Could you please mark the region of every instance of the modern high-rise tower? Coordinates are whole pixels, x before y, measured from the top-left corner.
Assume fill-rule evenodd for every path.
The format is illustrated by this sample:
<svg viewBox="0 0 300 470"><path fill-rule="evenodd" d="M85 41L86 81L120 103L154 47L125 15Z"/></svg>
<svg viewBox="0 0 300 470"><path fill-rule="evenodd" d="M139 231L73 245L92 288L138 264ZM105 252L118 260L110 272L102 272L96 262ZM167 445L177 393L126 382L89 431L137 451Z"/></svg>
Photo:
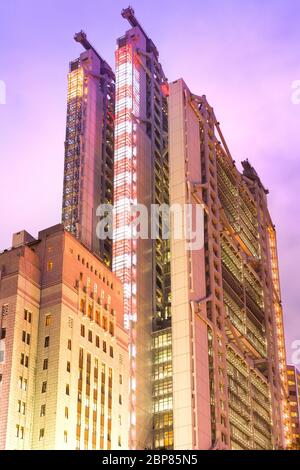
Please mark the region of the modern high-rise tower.
<svg viewBox="0 0 300 470"><path fill-rule="evenodd" d="M130 332L131 377L130 420L131 418L130 446L134 448L152 448L157 440L156 447L172 447L172 399L170 307L170 282L169 241L162 238L161 233L162 218L159 219L159 233L156 240L144 239L135 240L128 238L128 228L132 219L131 204L144 204L150 212L151 204L165 204L169 203L168 158L168 147L167 88L166 79L159 61L158 51L135 17L133 9L129 7L121 14L133 27L117 40L116 61L116 102L115 135L114 196L115 210L113 260L113 270L122 281L124 286L124 312L126 325ZM165 437L163 445L158 445L163 433Z"/></svg>
<svg viewBox="0 0 300 470"><path fill-rule="evenodd" d="M74 235L90 250L97 255L109 266L111 265L112 249L111 239L101 240L97 237L96 229L97 223L97 207L101 204L113 204L113 163L114 159L113 150L114 120L115 76L109 65L103 60L87 39L86 34L82 32L75 34L75 40L81 43L86 50L80 54L79 58L71 62L68 80L67 124L66 129L64 179L62 221L66 229Z"/></svg>
<svg viewBox="0 0 300 470"><path fill-rule="evenodd" d="M266 191L255 171L248 161L242 162L243 174L237 170L212 109L204 96L193 95L182 79L170 84L169 93L169 136L170 204L201 206L204 212L202 227L203 245L194 250L187 249L186 241L172 236L171 245L172 335L174 449L269 449L290 446L290 426L287 393L286 361L275 229L267 207Z"/></svg>
<svg viewBox="0 0 300 470"><path fill-rule="evenodd" d="M291 415L292 437L292 449L300 450L300 371L293 365L288 365L287 368L288 381L289 399L290 411Z"/></svg>

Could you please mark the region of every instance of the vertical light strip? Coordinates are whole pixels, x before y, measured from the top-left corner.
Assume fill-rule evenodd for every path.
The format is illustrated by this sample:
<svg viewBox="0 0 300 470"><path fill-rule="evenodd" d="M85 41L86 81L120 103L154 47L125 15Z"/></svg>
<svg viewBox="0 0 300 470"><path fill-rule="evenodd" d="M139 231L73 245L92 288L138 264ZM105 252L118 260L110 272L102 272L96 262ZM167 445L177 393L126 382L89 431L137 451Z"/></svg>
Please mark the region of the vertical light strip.
<svg viewBox="0 0 300 470"><path fill-rule="evenodd" d="M136 172L137 164L136 159L137 155L136 140L136 125L134 121L134 115L139 115L140 94L139 85L139 72L138 65L135 61L131 45L128 44L116 50L116 105L115 130L114 190L114 232L113 255L113 270L123 284L124 290L124 326L129 331L130 351L130 431L129 444L130 448L136 448L136 333L135 326L137 319L136 294L136 263L137 259L136 246L136 240L132 240L131 225L132 218L131 205L137 203Z"/></svg>
<svg viewBox="0 0 300 470"><path fill-rule="evenodd" d="M276 322L277 342L278 350L279 370L280 374L281 384L284 391L281 388L280 392L282 400L283 412L284 437L288 448L291 444L290 414L289 405L287 400L288 390L287 375L286 356L284 334L282 310L280 303L280 296L279 273L277 250L276 241L276 236L274 230L270 227L268 227L269 243L271 260L272 280L276 295L275 295L273 300L276 318L275 317Z"/></svg>

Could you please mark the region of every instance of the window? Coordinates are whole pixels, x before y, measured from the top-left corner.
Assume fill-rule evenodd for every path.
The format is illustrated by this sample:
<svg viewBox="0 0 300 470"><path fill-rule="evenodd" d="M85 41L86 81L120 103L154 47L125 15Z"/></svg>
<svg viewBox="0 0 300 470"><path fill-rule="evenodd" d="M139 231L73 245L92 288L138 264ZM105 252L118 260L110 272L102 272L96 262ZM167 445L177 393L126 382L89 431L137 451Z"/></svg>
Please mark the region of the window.
<svg viewBox="0 0 300 470"><path fill-rule="evenodd" d="M0 340L5 339L6 335L6 328L2 328L0 331L1 331L0 336Z"/></svg>
<svg viewBox="0 0 300 470"><path fill-rule="evenodd" d="M24 415L25 415L26 409L26 404L25 402L21 402L19 399L18 403L18 407L17 408L19 413L23 414Z"/></svg>
<svg viewBox="0 0 300 470"><path fill-rule="evenodd" d="M17 424L16 427L16 437L22 439L24 439L24 427Z"/></svg>
<svg viewBox="0 0 300 470"><path fill-rule="evenodd" d="M72 344L71 339L68 339L67 347L70 351L72 348Z"/></svg>
<svg viewBox="0 0 300 470"><path fill-rule="evenodd" d="M4 350L0 350L0 363L3 362L4 362Z"/></svg>
<svg viewBox="0 0 300 470"><path fill-rule="evenodd" d="M71 370L71 365L70 361L67 361L67 372L70 372Z"/></svg>
<svg viewBox="0 0 300 470"><path fill-rule="evenodd" d="M28 345L30 345L30 334L28 333L25 332L27 331L23 331L22 334L22 341Z"/></svg>
<svg viewBox="0 0 300 470"><path fill-rule="evenodd" d="M85 337L85 326L83 325L81 325L81 336L84 337Z"/></svg>
<svg viewBox="0 0 300 470"><path fill-rule="evenodd" d="M46 381L42 383L42 393L46 393L47 389L47 382Z"/></svg>
<svg viewBox="0 0 300 470"><path fill-rule="evenodd" d="M50 272L53 270L53 261L51 260L49 260L47 264L47 271Z"/></svg>
<svg viewBox="0 0 300 470"><path fill-rule="evenodd" d="M114 347L110 346L110 357L112 357L113 359L114 355L113 348Z"/></svg>
<svg viewBox="0 0 300 470"><path fill-rule="evenodd" d="M122 376L120 373L119 378L119 384L122 384L123 383Z"/></svg>
<svg viewBox="0 0 300 470"><path fill-rule="evenodd" d="M27 389L27 379L23 379L23 377L19 377L19 388L22 390L26 391Z"/></svg>
<svg viewBox="0 0 300 470"><path fill-rule="evenodd" d="M45 432L44 428L41 428L39 432L39 440L42 440L44 438Z"/></svg>
<svg viewBox="0 0 300 470"><path fill-rule="evenodd" d="M9 311L9 304L3 304L2 307L1 311L2 315L3 316L4 316L8 315Z"/></svg>
<svg viewBox="0 0 300 470"><path fill-rule="evenodd" d="M68 419L69 418L69 414L68 407L65 407L65 418Z"/></svg>
<svg viewBox="0 0 300 470"><path fill-rule="evenodd" d="M119 394L119 404L122 405L122 396L123 395Z"/></svg>
<svg viewBox="0 0 300 470"><path fill-rule="evenodd" d="M88 330L88 338L89 342L92 342L93 341L92 336L92 331L90 330Z"/></svg>
<svg viewBox="0 0 300 470"><path fill-rule="evenodd" d="M46 336L44 342L44 346L45 348L49 347L50 339L50 337L48 336Z"/></svg>
<svg viewBox="0 0 300 470"><path fill-rule="evenodd" d="M46 314L45 321L45 326L50 326L51 324L51 316L49 313L47 316Z"/></svg>
<svg viewBox="0 0 300 470"><path fill-rule="evenodd" d="M64 431L64 442L67 443L68 441L68 435L67 431Z"/></svg>
<svg viewBox="0 0 300 470"><path fill-rule="evenodd" d="M96 335L96 347L99 348L100 346L100 339L98 335Z"/></svg>
<svg viewBox="0 0 300 470"><path fill-rule="evenodd" d="M30 312L26 309L24 309L24 317L25 321L28 321L26 322L31 323L32 317L31 312Z"/></svg>
<svg viewBox="0 0 300 470"><path fill-rule="evenodd" d="M48 358L46 358L45 360L44 358L43 365L43 370L47 370L48 368Z"/></svg>
<svg viewBox="0 0 300 470"><path fill-rule="evenodd" d="M70 389L69 384L66 384L66 395L68 395L69 397L70 393Z"/></svg>
<svg viewBox="0 0 300 470"><path fill-rule="evenodd" d="M46 406L44 403L42 406L41 404L40 413L40 417L44 417L46 413Z"/></svg>
<svg viewBox="0 0 300 470"><path fill-rule="evenodd" d="M0 374L0 385L2 382L3 376L4 375Z"/></svg>
<svg viewBox="0 0 300 470"><path fill-rule="evenodd" d="M105 352L106 354L107 348L106 341L103 341L103 352Z"/></svg>
<svg viewBox="0 0 300 470"><path fill-rule="evenodd" d="M118 445L120 448L122 444L121 440L121 437L119 434L118 439Z"/></svg>

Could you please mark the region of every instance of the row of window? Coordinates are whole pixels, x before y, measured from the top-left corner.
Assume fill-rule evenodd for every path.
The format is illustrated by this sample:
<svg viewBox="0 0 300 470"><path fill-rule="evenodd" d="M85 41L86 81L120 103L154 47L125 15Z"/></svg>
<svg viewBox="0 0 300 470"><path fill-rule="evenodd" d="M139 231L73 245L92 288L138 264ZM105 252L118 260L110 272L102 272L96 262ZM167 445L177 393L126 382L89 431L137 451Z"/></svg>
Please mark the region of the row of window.
<svg viewBox="0 0 300 470"><path fill-rule="evenodd" d="M89 342L93 343L93 332L90 330L88 330L87 337ZM85 338L86 334L85 324L84 326L82 323L81 327L81 331L80 329L81 336ZM97 335L95 335L95 344L97 348L100 348L100 337ZM103 341L102 344L102 348L103 352L107 353L107 345L106 341ZM110 357L114 358L114 351L112 346L110 346L109 349Z"/></svg>
<svg viewBox="0 0 300 470"><path fill-rule="evenodd" d="M30 312L26 309L24 309L24 317L25 321L31 323L32 319L32 313ZM8 315L9 311L9 304L3 304L1 308L1 315L4 316Z"/></svg>
<svg viewBox="0 0 300 470"><path fill-rule="evenodd" d="M108 286L113 290L114 286L112 282L110 282L108 278L107 280L106 277L101 274L102 273L97 271L99 270L93 268L93 265L90 265L90 263L85 261L85 259L83 258L78 254L77 258L82 264L86 266L86 268L90 269L91 272L93 272L93 274L99 277L99 279L103 281Z"/></svg>

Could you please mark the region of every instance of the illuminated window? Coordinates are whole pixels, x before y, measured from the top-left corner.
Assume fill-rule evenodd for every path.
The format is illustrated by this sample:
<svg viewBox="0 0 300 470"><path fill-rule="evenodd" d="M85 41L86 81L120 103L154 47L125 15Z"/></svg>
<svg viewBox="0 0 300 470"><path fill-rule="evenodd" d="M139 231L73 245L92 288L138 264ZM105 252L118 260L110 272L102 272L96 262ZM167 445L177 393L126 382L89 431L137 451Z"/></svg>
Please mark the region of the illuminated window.
<svg viewBox="0 0 300 470"><path fill-rule="evenodd" d="M53 270L53 261L51 260L49 260L47 264L47 271L49 272Z"/></svg>
<svg viewBox="0 0 300 470"><path fill-rule="evenodd" d="M91 304L88 304L88 317L91 318L92 318L93 314L93 309Z"/></svg>
<svg viewBox="0 0 300 470"><path fill-rule="evenodd" d="M23 377L19 377L19 388L22 390L26 391L27 389L27 379L23 379Z"/></svg>
<svg viewBox="0 0 300 470"><path fill-rule="evenodd" d="M82 299L80 301L80 310L84 315L85 313L85 301L86 300Z"/></svg>

